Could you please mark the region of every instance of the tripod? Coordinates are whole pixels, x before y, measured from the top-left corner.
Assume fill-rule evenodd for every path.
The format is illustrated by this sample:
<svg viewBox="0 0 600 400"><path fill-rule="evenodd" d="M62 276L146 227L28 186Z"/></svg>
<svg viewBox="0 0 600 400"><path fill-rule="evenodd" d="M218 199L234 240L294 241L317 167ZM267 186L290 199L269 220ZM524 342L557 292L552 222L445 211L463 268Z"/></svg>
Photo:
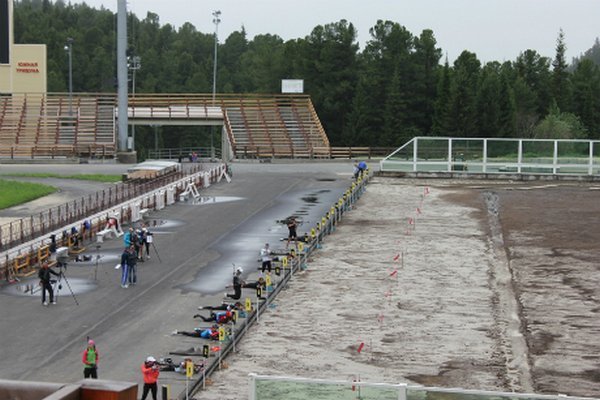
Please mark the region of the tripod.
<svg viewBox="0 0 600 400"><path fill-rule="evenodd" d="M63 278L77 306L78 305L79 305L78 301L75 295L65 274L64 271L67 267L67 263L60 263L59 261L58 265L59 269L59 275L57 280L55 284L55 298L57 301L59 294L59 292L62 288L62 284L61 282Z"/></svg>
<svg viewBox="0 0 600 400"><path fill-rule="evenodd" d="M147 244L151 245L155 252L160 263L162 263L159 253L154 243L153 236L152 234L148 234L146 241L147 241Z"/></svg>
<svg viewBox="0 0 600 400"><path fill-rule="evenodd" d="M97 276L99 260L102 256L100 254L100 250L101 246L100 244L96 244L95 266L94 275L94 280L97 280ZM106 271L105 272L106 274Z"/></svg>

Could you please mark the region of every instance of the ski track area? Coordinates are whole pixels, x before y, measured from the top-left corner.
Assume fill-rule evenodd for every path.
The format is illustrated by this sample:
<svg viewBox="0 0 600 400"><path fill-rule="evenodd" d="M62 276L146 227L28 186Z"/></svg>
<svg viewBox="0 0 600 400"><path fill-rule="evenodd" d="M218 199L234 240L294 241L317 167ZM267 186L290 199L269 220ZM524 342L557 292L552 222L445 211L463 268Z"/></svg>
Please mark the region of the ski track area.
<svg viewBox="0 0 600 400"><path fill-rule="evenodd" d="M206 388L194 394L197 399L247 400L249 373L390 383L407 383L446 387L598 397L600 390L600 274L598 240L600 233L598 192L588 184L549 185L538 183L424 180L373 178L366 193L307 263L307 269L298 273L243 339L237 350L210 379Z"/></svg>

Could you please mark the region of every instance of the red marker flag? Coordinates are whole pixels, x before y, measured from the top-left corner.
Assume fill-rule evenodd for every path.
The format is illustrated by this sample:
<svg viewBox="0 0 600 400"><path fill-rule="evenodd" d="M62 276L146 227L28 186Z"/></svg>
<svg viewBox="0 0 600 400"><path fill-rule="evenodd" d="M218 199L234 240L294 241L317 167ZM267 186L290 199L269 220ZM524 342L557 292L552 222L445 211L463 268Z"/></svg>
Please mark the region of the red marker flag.
<svg viewBox="0 0 600 400"><path fill-rule="evenodd" d="M364 342L361 342L357 349L358 353L360 353L364 347Z"/></svg>
<svg viewBox="0 0 600 400"><path fill-rule="evenodd" d="M427 187L425 187L424 192L425 194L429 194L429 188Z"/></svg>
<svg viewBox="0 0 600 400"><path fill-rule="evenodd" d="M211 348L211 351L214 353L218 352L222 349L219 346L215 346Z"/></svg>
<svg viewBox="0 0 600 400"><path fill-rule="evenodd" d="M413 225L414 221L413 223L413 218L409 218L409 225Z"/></svg>
<svg viewBox="0 0 600 400"><path fill-rule="evenodd" d="M421 211L419 207L418 206L416 210L417 214L421 214Z"/></svg>
<svg viewBox="0 0 600 400"><path fill-rule="evenodd" d="M391 274L390 272L390 276L393 276L397 274L398 272L398 270L394 270Z"/></svg>
<svg viewBox="0 0 600 400"><path fill-rule="evenodd" d="M393 259L394 261L398 261L399 257L400 259L400 254L398 253L399 254L395 255Z"/></svg>

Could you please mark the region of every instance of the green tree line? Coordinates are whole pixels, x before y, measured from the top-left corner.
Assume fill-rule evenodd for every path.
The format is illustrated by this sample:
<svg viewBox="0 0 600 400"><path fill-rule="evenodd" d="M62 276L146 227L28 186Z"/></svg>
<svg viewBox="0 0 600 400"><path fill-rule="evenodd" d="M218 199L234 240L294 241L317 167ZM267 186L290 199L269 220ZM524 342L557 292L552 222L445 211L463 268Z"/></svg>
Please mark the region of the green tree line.
<svg viewBox="0 0 600 400"><path fill-rule="evenodd" d="M217 92L222 93L279 93L281 79L304 79L306 93L310 95L332 144L339 146L396 146L415 136L554 138L600 138L600 69L598 65L598 40L590 50L569 65L565 58L566 46L565 33L557 32L555 58L544 57L533 49L523 50L514 61L482 63L473 52L465 50L452 62L444 57L432 30L426 29L416 35L397 22L379 20L370 30L370 39L362 49L358 46L356 29L350 21L340 21L315 27L306 37L285 41L277 35L265 34L249 39L243 28L219 40ZM67 92L68 72L64 47L67 37L73 38L73 84L75 92L115 92L116 60L116 14L109 10L91 8L84 4L67 4L63 1L35 0L15 1L15 42L20 43L45 43L48 51L48 91ZM132 13L128 17L129 55L141 56L142 66L136 73L136 93L210 93L212 89L214 34L200 32L189 22L177 29L169 24L161 24L158 15L149 12L142 20ZM175 128L160 138L161 146L170 147L198 145L198 136L183 128ZM142 146L152 147L154 141L148 134ZM139 127L139 132L151 132L150 128Z"/></svg>

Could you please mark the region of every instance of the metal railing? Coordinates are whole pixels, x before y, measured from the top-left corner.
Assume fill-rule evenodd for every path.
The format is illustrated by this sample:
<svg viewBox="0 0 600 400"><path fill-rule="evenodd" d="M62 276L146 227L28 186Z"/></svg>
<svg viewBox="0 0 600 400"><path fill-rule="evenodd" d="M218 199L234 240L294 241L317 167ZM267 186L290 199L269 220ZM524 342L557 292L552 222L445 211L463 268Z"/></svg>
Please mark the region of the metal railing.
<svg viewBox="0 0 600 400"><path fill-rule="evenodd" d="M596 175L600 173L600 140L543 139L466 138L434 137L416 137L380 161L380 171L385 172L422 172L435 173L440 172L451 173L455 172L493 174L535 174L558 175Z"/></svg>
<svg viewBox="0 0 600 400"><path fill-rule="evenodd" d="M221 149L216 147L184 147L182 148L167 148L153 149L148 151L148 159L158 159L162 160L166 159L171 160L179 160L181 157L181 162L194 162L193 155L195 153L198 159L221 159Z"/></svg>
<svg viewBox="0 0 600 400"><path fill-rule="evenodd" d="M224 164L220 165L205 171L200 165L191 169L186 175L180 172L141 184L122 184L62 205L36 215L21 219L2 226L2 232L9 231L8 237L3 233L4 240L0 254L0 275L9 280L11 273L11 267L22 257L27 257L29 266L35 266L38 262L39 249L52 243L50 237L54 236L58 245L67 245L71 236L70 228L75 227L84 240L93 240L96 234L104 228L109 217L117 214L120 224L133 219L133 209L159 209L174 202L180 192L184 191L190 182L200 187L219 181L226 168ZM87 222L90 228L85 228Z"/></svg>

